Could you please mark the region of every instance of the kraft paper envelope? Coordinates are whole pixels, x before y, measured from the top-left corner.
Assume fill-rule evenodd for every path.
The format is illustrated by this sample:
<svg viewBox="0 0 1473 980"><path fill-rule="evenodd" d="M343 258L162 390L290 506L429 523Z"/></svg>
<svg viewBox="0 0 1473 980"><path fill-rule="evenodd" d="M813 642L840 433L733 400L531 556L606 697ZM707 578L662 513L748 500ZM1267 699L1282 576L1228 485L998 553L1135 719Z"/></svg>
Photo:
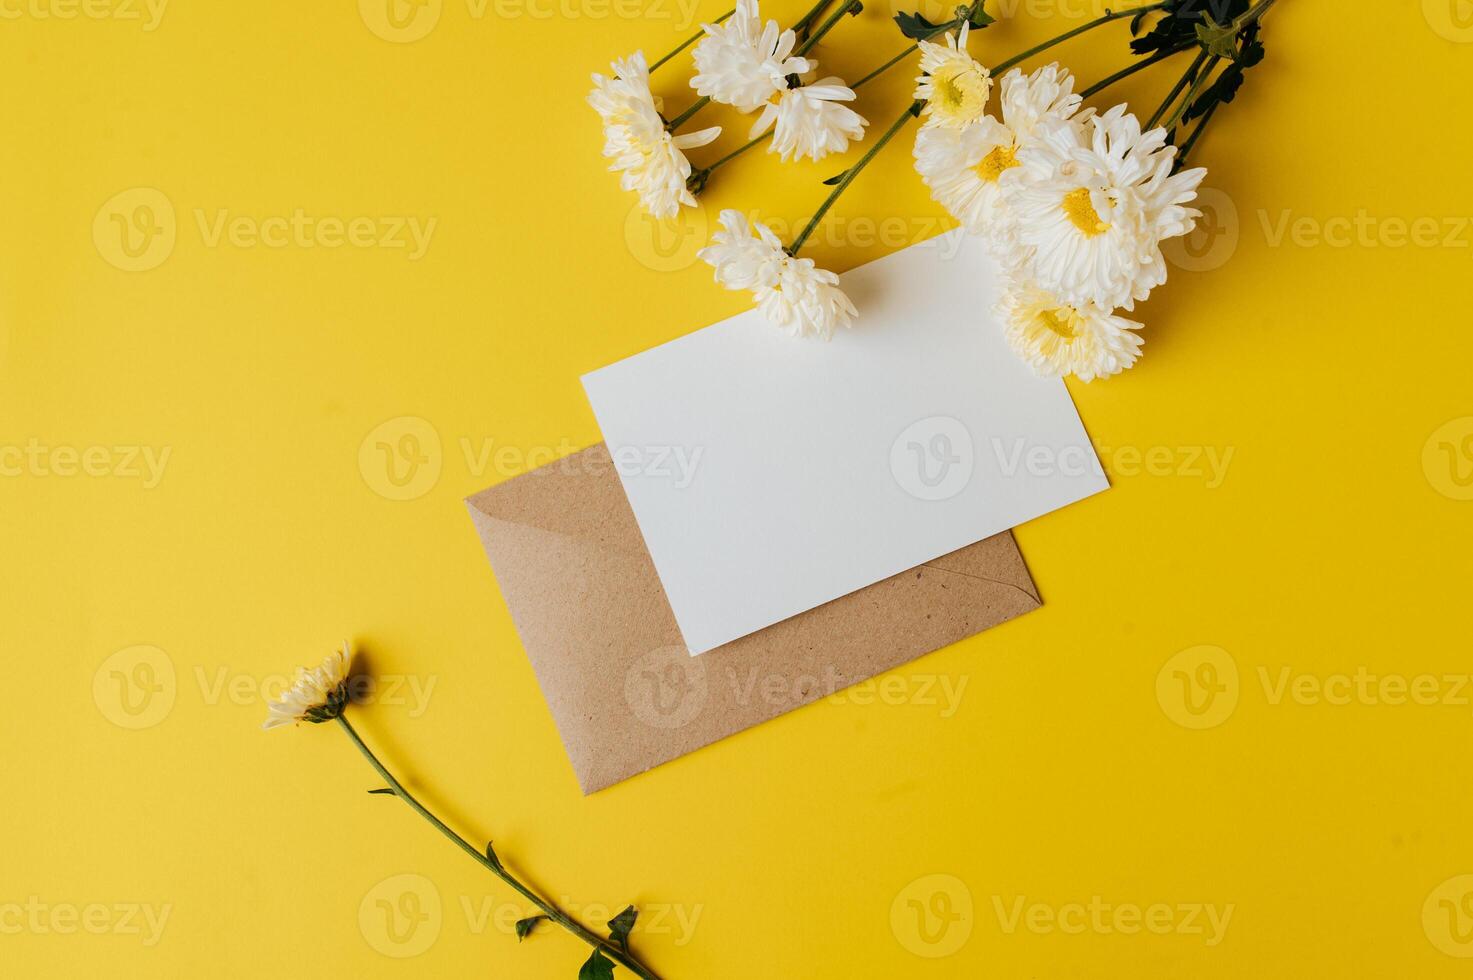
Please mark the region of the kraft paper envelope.
<svg viewBox="0 0 1473 980"><path fill-rule="evenodd" d="M1003 532L697 656L689 656L609 454L602 443L469 497L467 504L585 795L1034 609L1042 602L1010 532Z"/></svg>

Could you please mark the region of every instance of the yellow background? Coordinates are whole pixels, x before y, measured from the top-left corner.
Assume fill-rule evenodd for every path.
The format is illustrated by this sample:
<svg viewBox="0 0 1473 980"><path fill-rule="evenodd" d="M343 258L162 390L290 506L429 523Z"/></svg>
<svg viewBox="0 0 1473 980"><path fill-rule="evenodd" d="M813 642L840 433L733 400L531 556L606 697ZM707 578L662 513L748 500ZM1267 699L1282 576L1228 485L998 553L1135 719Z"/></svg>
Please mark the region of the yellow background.
<svg viewBox="0 0 1473 980"><path fill-rule="evenodd" d="M818 703L587 799L581 797L460 498L599 438L578 375L744 308L691 259L702 218L656 242L602 164L586 76L632 48L661 54L694 27L674 1L428 2L424 37L398 42L371 2L170 3L152 31L125 0L7 0L0 23L0 75L9 94L0 139L0 447L37 446L42 459L0 478L4 805L0 810L0 971L9 976L574 976L586 950L556 929L516 944L511 895L394 800L365 795L376 779L333 726L261 732L263 686L350 636L379 672L435 684L426 702L404 690L352 711L362 732L453 823L595 923L630 900L648 909L635 948L664 977L1029 977L1464 976L1473 865L1464 752L1473 724L1468 613L1473 409L1464 296L1473 242L1466 93L1473 76L1473 28L1448 0L1363 7L1283 0L1267 18L1268 57L1199 148L1216 196L1211 226L1146 309L1147 353L1133 372L1070 390L1115 479L1112 491L1018 530L1046 607L895 672L889 689ZM843 198L811 254L842 270L944 227L908 161L908 133ZM267 246L207 237L222 212L258 223L299 210L313 217L436 220L428 248ZM840 161L786 167L755 154L717 174L702 202L792 221L812 212ZM1086 0L1033 0L976 39L973 50L994 61L1094 14ZM881 1L819 47L825 69L854 79L901 46ZM426 485L399 501L366 439L387 420L428 426ZM408 959L372 923L404 880L441 901ZM1171 906L1168 934L1110 932L1071 911L1096 899L1111 908ZM175 234L172 253L141 272L120 251L114 213ZM1122 64L1120 24L1059 50L1086 83ZM1434 704L1398 704L1375 684L1333 704L1357 671L1406 683L1434 675ZM1202 729L1175 692L1217 666L1220 724ZM910 66L863 90L858 109L881 126L905 97ZM1144 115L1176 75L1163 66L1119 86ZM1218 943L1183 919L1191 902L1233 911ZM129 475L128 446L170 453L161 480ZM685 106L684 57L655 76L671 107ZM1189 451L1233 453L1220 486ZM169 909L159 935L118 908ZM69 475L67 448L91 453L92 474ZM1416 218L1433 218L1437 234L1401 242ZM93 905L97 935L66 923ZM1006 927L1019 899L1039 917ZM764 9L791 21L803 3Z"/></svg>

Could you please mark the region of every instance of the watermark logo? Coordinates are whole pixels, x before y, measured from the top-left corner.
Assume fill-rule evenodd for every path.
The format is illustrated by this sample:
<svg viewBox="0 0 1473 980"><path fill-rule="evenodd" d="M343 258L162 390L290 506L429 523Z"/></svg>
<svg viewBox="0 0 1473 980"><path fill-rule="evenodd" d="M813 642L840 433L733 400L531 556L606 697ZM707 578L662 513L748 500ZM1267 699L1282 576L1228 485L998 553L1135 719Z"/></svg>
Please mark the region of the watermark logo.
<svg viewBox="0 0 1473 980"><path fill-rule="evenodd" d="M626 703L639 720L652 728L675 729L685 726L698 717L705 706L709 691L703 658L691 656L682 646L665 646L651 651L639 658L626 672L624 691Z"/></svg>
<svg viewBox="0 0 1473 980"><path fill-rule="evenodd" d="M73 478L78 477L138 480L144 490L152 490L160 485L172 455L173 446L109 445L78 446L67 444L52 446L32 437L24 444L0 444L0 478Z"/></svg>
<svg viewBox="0 0 1473 980"><path fill-rule="evenodd" d="M92 229L94 245L101 256L111 265L126 272L143 272L159 267L172 254L177 238L177 223L173 205L166 195L154 188L138 187L120 192L104 203L95 215Z"/></svg>
<svg viewBox="0 0 1473 980"><path fill-rule="evenodd" d="M1162 666L1156 678L1156 697L1163 711L1170 720L1189 729L1208 729L1220 725L1228 719L1235 709L1239 698L1239 676L1236 661L1226 650L1216 646L1202 645L1192 647L1177 653Z"/></svg>
<svg viewBox="0 0 1473 980"><path fill-rule="evenodd" d="M624 221L624 239L630 254L642 265L656 272L674 272L686 269L698 261L698 251L709 243L709 218L704 207L681 208L675 217L668 219L657 219L646 212L641 204L635 203L629 211Z"/></svg>
<svg viewBox="0 0 1473 980"><path fill-rule="evenodd" d="M133 730L150 728L162 722L170 713L175 703L177 692L177 679L174 663L165 651L155 646L139 645L120 650L112 654L97 668L93 678L93 699L103 716L120 727Z"/></svg>
<svg viewBox="0 0 1473 980"><path fill-rule="evenodd" d="M396 501L415 500L430 492L438 482L444 461L439 433L428 420L415 416L402 416L384 422L371 431L360 444L358 458L360 472L367 486L385 499Z"/></svg>
<svg viewBox="0 0 1473 980"><path fill-rule="evenodd" d="M932 416L918 421L907 427L893 442L890 451L890 468L895 481L905 492L918 499L928 501L947 500L961 493L970 482L975 464L974 446L970 432L964 424L955 418L943 416Z"/></svg>
<svg viewBox="0 0 1473 980"><path fill-rule="evenodd" d="M1473 415L1452 420L1441 426L1430 435L1423 447L1422 456L1423 471L1430 485L1440 494L1454 500L1473 500Z"/></svg>
<svg viewBox="0 0 1473 980"><path fill-rule="evenodd" d="M1422 7L1424 16L1432 30L1444 39L1459 43L1473 42L1473 3L1468 0L1423 0Z"/></svg>
<svg viewBox="0 0 1473 980"><path fill-rule="evenodd" d="M15 21L26 18L41 21L55 20L69 21L81 18L93 21L112 21L122 23L140 23L144 34L157 30L170 0L0 0L0 20Z"/></svg>
<svg viewBox="0 0 1473 980"><path fill-rule="evenodd" d="M1069 902L1058 904L1030 900L1024 895L1005 900L1002 895L993 895L991 901L999 927L1004 934L1014 935L1021 929L1037 935L1077 935L1084 934L1132 936L1142 934L1198 937L1210 948L1222 943L1236 907L1234 902L1224 904L1191 902L1175 903L1159 902L1143 905L1133 902L1112 902L1099 895L1092 896L1088 902Z"/></svg>
<svg viewBox="0 0 1473 980"><path fill-rule="evenodd" d="M1459 958L1473 957L1473 874L1463 874L1448 879L1434 888L1425 899L1422 911L1422 921L1424 932L1433 946L1446 955Z"/></svg>
<svg viewBox="0 0 1473 980"><path fill-rule="evenodd" d="M894 898L890 912L891 929L902 947L920 957L937 959L949 956L960 950L970 938L975 924L973 898L965 882L950 874L931 874L916 879L902 889Z"/></svg>
<svg viewBox="0 0 1473 980"><path fill-rule="evenodd" d="M433 882L419 874L401 874L386 879L378 883L365 894L360 904L358 918L360 931L370 947L381 954L393 958L408 958L417 956L428 950L438 938L442 927L443 913L440 893Z"/></svg>
<svg viewBox="0 0 1473 980"><path fill-rule="evenodd" d="M1225 192L1211 188L1202 188L1191 205L1202 212L1193 229L1186 235L1166 240L1161 246L1163 254L1176 268L1192 272L1201 272L1214 270L1226 264L1236 252L1241 236L1239 216L1235 203Z"/></svg>
<svg viewBox="0 0 1473 980"><path fill-rule="evenodd" d="M383 40L395 43L411 43L426 37L438 24L442 12L443 0L358 0L360 17L371 32Z"/></svg>
<svg viewBox="0 0 1473 980"><path fill-rule="evenodd" d="M152 948L158 944L173 910L173 905L131 902L101 903L48 902L33 894L24 902L0 902L0 935L74 935L79 933L138 937L143 947Z"/></svg>

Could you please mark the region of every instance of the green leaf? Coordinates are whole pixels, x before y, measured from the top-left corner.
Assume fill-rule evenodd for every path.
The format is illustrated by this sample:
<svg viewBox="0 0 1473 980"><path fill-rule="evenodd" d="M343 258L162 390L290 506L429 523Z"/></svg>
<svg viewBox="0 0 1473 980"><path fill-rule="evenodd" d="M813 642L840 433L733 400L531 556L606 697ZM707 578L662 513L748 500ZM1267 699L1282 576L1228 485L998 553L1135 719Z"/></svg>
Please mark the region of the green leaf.
<svg viewBox="0 0 1473 980"><path fill-rule="evenodd" d="M610 938L628 953L629 937L637 917L637 911L634 906L630 905L607 923L610 933Z"/></svg>
<svg viewBox="0 0 1473 980"><path fill-rule="evenodd" d="M836 185L844 179L848 172L847 170L839 173L823 181L822 180L823 185L830 186Z"/></svg>
<svg viewBox="0 0 1473 980"><path fill-rule="evenodd" d="M1210 15L1205 15L1203 24L1198 24L1195 29L1196 38L1210 54L1223 59L1232 59L1236 53L1236 44L1237 26L1233 21L1225 25L1218 25Z"/></svg>
<svg viewBox="0 0 1473 980"><path fill-rule="evenodd" d="M516 936L519 942L528 935L532 933L533 930L539 922L549 920L548 916L540 914L515 921L515 930Z"/></svg>
<svg viewBox="0 0 1473 980"><path fill-rule="evenodd" d="M488 842L485 849L485 853L487 858L494 868L500 871L505 871L499 858L494 850L491 842Z"/></svg>
<svg viewBox="0 0 1473 980"><path fill-rule="evenodd" d="M384 794L391 795L396 795L395 791L389 787L387 787L369 790L368 793L372 795L380 795Z"/></svg>
<svg viewBox="0 0 1473 980"><path fill-rule="evenodd" d="M983 9L979 6L978 10L968 19L968 23L973 30L982 29L995 22L995 18L990 15Z"/></svg>
<svg viewBox="0 0 1473 980"><path fill-rule="evenodd" d="M935 24L918 14L901 12L894 15L894 19L902 33L905 37L915 40L920 40L932 36L937 30L940 25Z"/></svg>
<svg viewBox="0 0 1473 980"><path fill-rule="evenodd" d="M614 963L608 959L600 949L594 949L592 954L580 969L577 980L613 980Z"/></svg>

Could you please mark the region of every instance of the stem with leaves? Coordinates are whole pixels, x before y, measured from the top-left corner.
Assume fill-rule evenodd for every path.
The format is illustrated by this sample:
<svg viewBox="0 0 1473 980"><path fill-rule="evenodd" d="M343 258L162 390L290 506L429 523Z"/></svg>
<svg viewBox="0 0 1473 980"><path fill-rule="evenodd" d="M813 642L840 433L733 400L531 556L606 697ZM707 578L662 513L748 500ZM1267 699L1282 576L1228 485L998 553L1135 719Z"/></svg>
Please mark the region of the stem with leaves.
<svg viewBox="0 0 1473 980"><path fill-rule="evenodd" d="M506 870L490 845L482 852L457 834L414 797L377 758L344 716L339 714L337 720L346 733L393 793L481 865L538 908L543 916L562 927L606 957L644 980L658 980L656 975L637 961L622 944L601 938L539 895Z"/></svg>

